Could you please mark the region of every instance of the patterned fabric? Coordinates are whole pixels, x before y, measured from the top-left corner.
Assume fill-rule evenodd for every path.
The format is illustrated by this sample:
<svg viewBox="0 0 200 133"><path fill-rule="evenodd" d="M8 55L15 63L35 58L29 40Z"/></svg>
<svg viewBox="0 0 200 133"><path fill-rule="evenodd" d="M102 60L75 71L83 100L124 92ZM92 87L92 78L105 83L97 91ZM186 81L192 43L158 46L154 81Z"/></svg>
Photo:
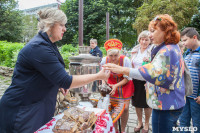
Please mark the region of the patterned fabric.
<svg viewBox="0 0 200 133"><path fill-rule="evenodd" d="M111 106L110 104L109 109L110 115L114 124L115 123L116 123L123 113L124 111L126 102L123 100L119 101L121 100L114 101L113 99L112 101L110 101Z"/></svg>
<svg viewBox="0 0 200 133"><path fill-rule="evenodd" d="M102 115L104 116L98 117L98 118L95 124L95 127L91 133L115 133L115 128L114 128L112 120L110 115L106 113L107 114ZM53 133L53 131L52 130L55 125L57 121L58 120L62 118L64 114L63 112L62 114L60 114L56 116L50 121L46 124L36 131L33 133Z"/></svg>
<svg viewBox="0 0 200 133"><path fill-rule="evenodd" d="M162 45L156 47L152 52L153 56L155 54L151 63L145 65L139 68L140 73L147 82L147 86L146 93L147 103L150 107L154 109L165 110L175 110L180 108L184 106L185 104L184 96L185 96L184 80L183 76L184 68L184 64L181 52L177 45L170 45L160 44Z"/></svg>
<svg viewBox="0 0 200 133"><path fill-rule="evenodd" d="M193 94L191 96L187 96L191 98L197 98L195 97L200 96L200 47L197 48L197 49L193 51L190 49L187 50L186 53L185 61L189 69L191 75L193 87Z"/></svg>
<svg viewBox="0 0 200 133"><path fill-rule="evenodd" d="M116 49L121 50L123 45L121 41L117 39L111 39L107 40L104 44L104 46L106 50L107 51L111 49Z"/></svg>
<svg viewBox="0 0 200 133"><path fill-rule="evenodd" d="M99 116L95 124L95 128L92 133L115 133L115 129L113 123L113 122L110 115L106 113L104 116L100 117Z"/></svg>
<svg viewBox="0 0 200 133"><path fill-rule="evenodd" d="M119 86L116 90L114 95L110 96L110 99L113 100L118 100L122 99L127 100L131 99L132 94L133 96L134 89L133 82L130 80L128 83L122 86ZM115 84L123 80L124 79L123 74L120 74L112 73L112 71L108 80L108 84ZM125 56L123 55L120 56L119 64L120 66L124 66L124 60ZM109 59L107 56L106 63L109 63Z"/></svg>

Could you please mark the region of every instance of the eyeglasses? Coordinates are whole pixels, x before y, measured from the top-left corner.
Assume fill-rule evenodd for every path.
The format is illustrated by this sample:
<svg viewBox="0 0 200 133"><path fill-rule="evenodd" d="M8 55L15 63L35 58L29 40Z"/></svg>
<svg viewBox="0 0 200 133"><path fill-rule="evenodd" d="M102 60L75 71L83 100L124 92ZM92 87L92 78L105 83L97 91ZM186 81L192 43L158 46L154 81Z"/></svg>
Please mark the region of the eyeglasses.
<svg viewBox="0 0 200 133"><path fill-rule="evenodd" d="M159 21L163 20L159 17L157 16L152 20L154 21L159 20Z"/></svg>
<svg viewBox="0 0 200 133"><path fill-rule="evenodd" d="M38 17L37 16L37 21L40 22L40 18Z"/></svg>

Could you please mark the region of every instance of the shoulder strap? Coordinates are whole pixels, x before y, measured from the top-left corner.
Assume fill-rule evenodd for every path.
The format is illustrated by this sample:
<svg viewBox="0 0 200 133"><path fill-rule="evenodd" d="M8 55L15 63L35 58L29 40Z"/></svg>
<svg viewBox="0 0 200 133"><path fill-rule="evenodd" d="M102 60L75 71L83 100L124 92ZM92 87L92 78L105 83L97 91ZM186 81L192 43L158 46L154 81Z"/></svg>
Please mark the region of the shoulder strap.
<svg viewBox="0 0 200 133"><path fill-rule="evenodd" d="M109 63L109 59L110 58L106 57L106 63Z"/></svg>
<svg viewBox="0 0 200 133"><path fill-rule="evenodd" d="M119 61L120 66L123 66L124 60L124 58L127 56L121 55L120 58L120 63Z"/></svg>

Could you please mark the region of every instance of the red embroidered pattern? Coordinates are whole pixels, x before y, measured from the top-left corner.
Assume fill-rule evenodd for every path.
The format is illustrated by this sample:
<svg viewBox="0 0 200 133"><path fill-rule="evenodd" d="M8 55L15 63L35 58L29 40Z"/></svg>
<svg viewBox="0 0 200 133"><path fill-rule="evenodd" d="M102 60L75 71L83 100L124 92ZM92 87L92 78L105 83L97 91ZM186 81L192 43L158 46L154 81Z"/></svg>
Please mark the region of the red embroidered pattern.
<svg viewBox="0 0 200 133"><path fill-rule="evenodd" d="M33 133L39 133L37 132L42 131L46 129L50 129L51 126L53 126L53 122L57 120L54 118L46 124L44 125L47 127L44 127Z"/></svg>

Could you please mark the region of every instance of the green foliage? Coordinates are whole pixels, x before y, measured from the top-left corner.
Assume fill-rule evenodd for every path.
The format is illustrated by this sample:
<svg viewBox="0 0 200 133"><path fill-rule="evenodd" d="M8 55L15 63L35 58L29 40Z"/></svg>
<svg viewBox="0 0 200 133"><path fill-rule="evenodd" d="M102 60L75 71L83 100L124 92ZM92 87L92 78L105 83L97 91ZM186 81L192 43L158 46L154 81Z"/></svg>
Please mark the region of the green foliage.
<svg viewBox="0 0 200 133"><path fill-rule="evenodd" d="M192 27L196 28L196 29L200 34L200 13L199 13L195 15L194 15L191 21L191 23L186 26L181 29L184 29L186 27Z"/></svg>
<svg viewBox="0 0 200 133"><path fill-rule="evenodd" d="M200 13L199 13L195 15L194 15L191 22L188 26L189 27L195 27L198 32L200 33Z"/></svg>
<svg viewBox="0 0 200 133"><path fill-rule="evenodd" d="M190 24L189 24L183 28L188 27L195 27L198 32L200 33L200 3L199 1L198 8L199 12L192 17Z"/></svg>
<svg viewBox="0 0 200 133"><path fill-rule="evenodd" d="M138 34L139 33L144 30L148 29L148 25L149 23L156 15L161 14L168 14L174 17L172 18L177 22L178 26L179 30L180 29L184 26L190 23L191 17L198 11L197 8L199 1L197 0L156 0L147 0L149 1L145 1L141 7L137 8L137 17L133 25L133 28L137 30Z"/></svg>
<svg viewBox="0 0 200 133"><path fill-rule="evenodd" d="M67 1L63 4L62 4L61 8L65 13L67 17L68 21L67 20L67 24L66 26L67 30L63 37L63 38L60 42L60 43L65 44L73 44L75 46L77 43L78 45L78 2L79 4L78 0L72 0L74 1L69 0L65 0Z"/></svg>
<svg viewBox="0 0 200 133"><path fill-rule="evenodd" d="M22 39L21 33L22 31L22 13L18 10L14 8L18 5L17 4L15 0L1 0L0 3L0 15L0 40L5 40L13 42L20 42Z"/></svg>
<svg viewBox="0 0 200 133"><path fill-rule="evenodd" d="M105 48L104 47L100 47L101 52L102 50L103 56L103 57L107 55L107 52Z"/></svg>
<svg viewBox="0 0 200 133"><path fill-rule="evenodd" d="M66 69L69 69L69 62L70 64L69 57L71 56L78 55L78 51L79 53L78 48L79 47L75 47L71 44L67 44L63 45L63 46L59 48L59 50L61 54L61 55L63 58L65 65Z"/></svg>
<svg viewBox="0 0 200 133"><path fill-rule="evenodd" d="M109 12L110 18L109 22L110 28L110 38L117 38L121 40L126 47L130 47L134 46L132 45L137 39L136 31L132 29L132 24L135 20L135 9L141 5L143 1L143 0L132 1L128 0L115 0L111 1L103 0L85 0L84 3L84 29L84 43L85 45L89 44L89 39L94 38L98 40L98 46L103 46L103 45L106 40L106 12ZM63 38L61 42L65 44L66 43L78 44L78 20L79 16L78 7L79 1L77 0L65 0L67 1L63 4L62 4L61 8L66 14L68 18L67 27L67 31Z"/></svg>
<svg viewBox="0 0 200 133"><path fill-rule="evenodd" d="M13 67L15 66L17 59L19 51L23 48L25 44L23 43L15 43L4 41L0 41L0 65L10 67L14 68ZM67 45L67 44L59 48L60 53L63 58L67 69L69 68L69 57L71 56L78 55L78 47L71 46L73 45L71 44Z"/></svg>
<svg viewBox="0 0 200 133"><path fill-rule="evenodd" d="M0 41L0 65L1 65L9 67L14 67L17 59L17 56L19 52L24 46L24 44L22 43L13 43L5 41Z"/></svg>
<svg viewBox="0 0 200 133"><path fill-rule="evenodd" d="M36 16L34 15L27 15L23 16L23 22L22 20L23 26L22 34L23 40L23 42L27 42L33 38L37 33L38 32L37 25L38 22Z"/></svg>

